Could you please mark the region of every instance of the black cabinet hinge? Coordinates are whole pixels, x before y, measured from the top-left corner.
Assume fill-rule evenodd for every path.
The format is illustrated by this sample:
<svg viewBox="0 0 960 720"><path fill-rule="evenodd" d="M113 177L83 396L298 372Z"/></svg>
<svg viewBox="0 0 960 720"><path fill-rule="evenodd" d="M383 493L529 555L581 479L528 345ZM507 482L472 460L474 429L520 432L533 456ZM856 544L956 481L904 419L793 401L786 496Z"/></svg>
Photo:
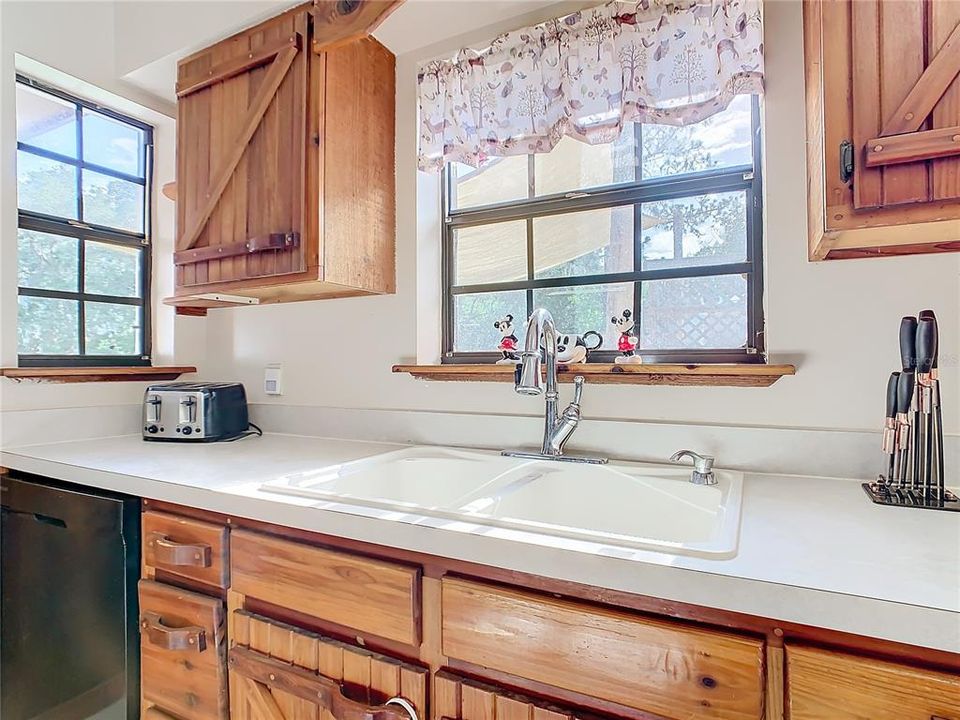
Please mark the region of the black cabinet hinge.
<svg viewBox="0 0 960 720"><path fill-rule="evenodd" d="M854 150L852 142L848 140L841 141L839 150L840 154L840 178L842 183L848 183L852 179L854 172Z"/></svg>

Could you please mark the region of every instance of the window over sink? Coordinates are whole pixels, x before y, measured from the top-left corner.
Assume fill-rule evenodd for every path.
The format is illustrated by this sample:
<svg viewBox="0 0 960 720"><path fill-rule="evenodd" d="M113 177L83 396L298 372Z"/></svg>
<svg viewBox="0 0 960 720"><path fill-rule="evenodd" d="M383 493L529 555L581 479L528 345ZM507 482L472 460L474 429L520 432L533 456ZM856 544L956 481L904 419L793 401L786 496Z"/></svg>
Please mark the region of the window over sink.
<svg viewBox="0 0 960 720"><path fill-rule="evenodd" d="M20 366L121 366L150 364L150 216L152 128L144 123L18 75L16 88L18 215L18 353Z"/></svg>
<svg viewBox="0 0 960 720"><path fill-rule="evenodd" d="M759 362L763 359L761 174L760 169L760 110L757 96L736 96L725 111L687 127L628 123L614 143L591 146L566 137L549 153L488 159L480 168L449 162L443 177L443 362L470 363L498 360L496 320L512 314L519 343L523 343L524 320L536 306L550 309L562 334L601 333L603 344L589 356L592 361L609 362L617 355L619 331L610 320L628 310L636 322L637 352L650 362Z"/></svg>

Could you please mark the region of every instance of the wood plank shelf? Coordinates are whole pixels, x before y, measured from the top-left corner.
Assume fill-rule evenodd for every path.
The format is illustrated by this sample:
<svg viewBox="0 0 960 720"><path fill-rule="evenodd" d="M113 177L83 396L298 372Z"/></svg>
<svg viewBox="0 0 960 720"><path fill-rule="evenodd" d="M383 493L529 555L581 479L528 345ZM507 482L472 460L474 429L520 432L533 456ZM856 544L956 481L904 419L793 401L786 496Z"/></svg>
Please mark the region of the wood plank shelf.
<svg viewBox="0 0 960 720"><path fill-rule="evenodd" d="M127 367L36 367L0 368L0 375L17 381L28 380L39 382L63 383L155 381L174 380L183 374L196 373L196 367L188 366L131 366Z"/></svg>
<svg viewBox="0 0 960 720"><path fill-rule="evenodd" d="M558 378L560 382L571 383L576 375L583 375L589 384L621 384L691 386L768 387L784 376L794 375L796 370L794 365L746 364L659 364L627 365L589 363L573 365L558 365ZM443 364L439 365L395 365L392 369L394 373L407 373L417 378L429 380L450 381L514 382L514 366L503 364Z"/></svg>

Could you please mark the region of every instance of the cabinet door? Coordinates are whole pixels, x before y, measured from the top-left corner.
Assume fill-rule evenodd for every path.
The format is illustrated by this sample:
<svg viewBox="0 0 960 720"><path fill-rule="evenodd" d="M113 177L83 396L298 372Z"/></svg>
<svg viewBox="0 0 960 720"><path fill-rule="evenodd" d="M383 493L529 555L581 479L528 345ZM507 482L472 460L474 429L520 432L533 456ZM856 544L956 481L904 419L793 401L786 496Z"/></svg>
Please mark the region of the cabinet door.
<svg viewBox="0 0 960 720"><path fill-rule="evenodd" d="M238 281L298 273L307 269L303 237L306 171L308 84L308 15L305 10L287 13L181 61L178 67L177 210L176 287L215 286Z"/></svg>
<svg viewBox="0 0 960 720"><path fill-rule="evenodd" d="M356 647L313 633L237 609L233 615L233 636L229 659L232 720L426 720L426 697L429 674L426 669Z"/></svg>
<svg viewBox="0 0 960 720"><path fill-rule="evenodd" d="M960 199L960 21L960 2L949 0L854 0L851 5L852 91L854 168L854 203L856 208L876 208L902 204Z"/></svg>
<svg viewBox="0 0 960 720"><path fill-rule="evenodd" d="M434 678L433 713L435 720L601 720L600 717L555 704L539 698L533 698L499 687L459 676L447 671L439 671Z"/></svg>
<svg viewBox="0 0 960 720"><path fill-rule="evenodd" d="M141 640L141 685L144 702L143 715L145 720L153 718L163 719L166 713L183 720L224 720L227 716L227 679L226 674L224 610L222 601L143 579L139 585ZM156 706L159 712L150 713L151 706Z"/></svg>
<svg viewBox="0 0 960 720"><path fill-rule="evenodd" d="M960 676L825 650L789 645L786 652L787 664L786 669L789 716L791 720L960 720Z"/></svg>

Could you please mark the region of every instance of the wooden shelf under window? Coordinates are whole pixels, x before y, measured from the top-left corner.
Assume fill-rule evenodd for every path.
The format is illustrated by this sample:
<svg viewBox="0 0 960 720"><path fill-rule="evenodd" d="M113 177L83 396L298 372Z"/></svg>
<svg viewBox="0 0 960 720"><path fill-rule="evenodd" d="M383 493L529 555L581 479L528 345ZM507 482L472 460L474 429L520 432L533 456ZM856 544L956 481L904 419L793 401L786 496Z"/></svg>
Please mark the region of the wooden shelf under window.
<svg viewBox="0 0 960 720"><path fill-rule="evenodd" d="M746 364L660 364L625 365L590 363L573 365L558 365L558 381L571 383L576 375L583 375L590 384L634 384L645 385L762 387L769 386L784 376L794 375L796 370L794 365ZM514 366L506 364L444 364L440 365L395 365L392 369L394 373L407 373L419 379L448 381L514 382Z"/></svg>
<svg viewBox="0 0 960 720"><path fill-rule="evenodd" d="M183 374L194 373L198 370L191 366L128 366L126 367L34 367L0 368L0 376L7 377L18 381L25 380L56 383L104 382L158 381L173 380Z"/></svg>

